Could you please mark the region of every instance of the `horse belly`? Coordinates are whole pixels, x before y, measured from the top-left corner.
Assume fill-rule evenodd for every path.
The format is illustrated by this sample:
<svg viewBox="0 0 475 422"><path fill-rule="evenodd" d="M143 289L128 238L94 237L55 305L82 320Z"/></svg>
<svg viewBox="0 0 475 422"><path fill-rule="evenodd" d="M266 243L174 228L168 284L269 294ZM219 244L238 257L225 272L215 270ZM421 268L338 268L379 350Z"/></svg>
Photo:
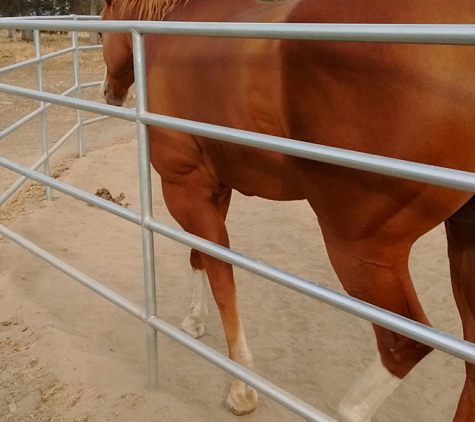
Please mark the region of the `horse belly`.
<svg viewBox="0 0 475 422"><path fill-rule="evenodd" d="M247 196L257 196L272 200L293 200L304 199L300 181L300 175L293 157L278 153L255 148L225 143L218 141L207 139L200 142L206 163L213 168L214 172L221 183Z"/></svg>

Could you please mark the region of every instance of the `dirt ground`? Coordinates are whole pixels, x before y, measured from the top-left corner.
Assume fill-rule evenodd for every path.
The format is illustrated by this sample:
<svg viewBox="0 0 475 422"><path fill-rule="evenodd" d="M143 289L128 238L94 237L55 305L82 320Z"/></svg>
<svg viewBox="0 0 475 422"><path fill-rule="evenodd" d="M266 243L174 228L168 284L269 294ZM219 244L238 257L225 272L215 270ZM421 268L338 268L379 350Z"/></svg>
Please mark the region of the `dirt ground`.
<svg viewBox="0 0 475 422"><path fill-rule="evenodd" d="M211 365L160 335L160 390L148 392L146 382L145 330L142 324L9 241L0 238L0 420L12 422L41 421L87 422L114 421L162 422L209 421L290 422L300 419L262 395L257 411L239 419L220 407L230 377ZM375 347L370 324L239 270L236 271L244 324L255 361L256 372L335 418L338 401L374 357ZM140 228L55 191L53 202L45 201L43 187L31 182L0 208L1 223L136 303L143 305ZM228 222L233 249L342 292L328 261L315 218L305 202L276 203L234 195ZM136 211L139 207L134 124L109 120L86 128L87 156L78 160L75 136L52 159L53 174L59 179L92 193L105 186L116 197L124 193L124 203ZM463 362L436 351L423 361L378 411L373 422L451 421L463 380ZM450 290L443 229L439 227L416 243L411 259L411 271L422 302L434 326L460 337L460 324ZM186 314L191 296L191 276L187 248L156 236L158 315L177 327ZM41 156L39 124L36 120L0 142L0 155L30 167ZM71 61L69 56L45 64L45 85L48 92L61 93L73 84ZM34 101L0 94L0 130L4 129L38 106ZM76 112L54 106L48 114L48 133L51 146L76 122ZM32 44L13 44L0 32L0 67L32 57ZM203 342L225 354L226 348L217 310L209 299L210 316ZM82 82L101 81L103 68L100 52L81 53ZM33 88L37 86L35 70L31 68L0 77L0 82ZM175 226L160 197L159 179L154 175L154 215L161 221ZM44 36L45 53L69 46L67 37ZM2 193L18 176L0 168L0 189ZM85 98L102 101L96 88L85 92Z"/></svg>

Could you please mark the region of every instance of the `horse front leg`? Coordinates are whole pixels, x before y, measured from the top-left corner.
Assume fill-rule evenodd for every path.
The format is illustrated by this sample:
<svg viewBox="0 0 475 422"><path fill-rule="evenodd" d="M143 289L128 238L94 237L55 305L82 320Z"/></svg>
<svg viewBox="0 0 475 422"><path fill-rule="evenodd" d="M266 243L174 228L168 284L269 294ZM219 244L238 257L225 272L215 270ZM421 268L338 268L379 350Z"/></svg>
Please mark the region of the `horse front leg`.
<svg viewBox="0 0 475 422"><path fill-rule="evenodd" d="M448 253L450 264L450 270L453 292L462 321L464 338L475 344L475 218L475 207L472 201L445 222L448 244ZM453 422L475 422L475 364L466 363L466 379Z"/></svg>
<svg viewBox="0 0 475 422"><path fill-rule="evenodd" d="M225 226L223 212L221 208L223 191L214 192L201 181L184 184L169 184L163 181L162 187L165 201L170 212L184 230L225 247L229 247L229 240L227 231ZM237 304L237 297L232 265L200 252L199 259L209 279L210 286L222 320L228 347L229 358L251 370L253 365L252 355L247 344ZM256 391L238 379L233 379L228 396L225 402L226 407L234 414L241 415L252 412L256 407L258 400Z"/></svg>

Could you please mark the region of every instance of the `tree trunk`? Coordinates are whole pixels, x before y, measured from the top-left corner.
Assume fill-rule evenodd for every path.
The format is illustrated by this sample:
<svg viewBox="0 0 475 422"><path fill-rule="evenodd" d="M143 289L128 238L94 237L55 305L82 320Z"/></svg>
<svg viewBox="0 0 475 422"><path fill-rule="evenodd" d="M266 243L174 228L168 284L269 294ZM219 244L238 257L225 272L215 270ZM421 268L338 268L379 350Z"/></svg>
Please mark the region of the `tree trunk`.
<svg viewBox="0 0 475 422"><path fill-rule="evenodd" d="M81 2L78 0L70 0L70 12L73 14L80 15L81 13Z"/></svg>
<svg viewBox="0 0 475 422"><path fill-rule="evenodd" d="M33 30L22 30L22 41L33 42L34 40Z"/></svg>
<svg viewBox="0 0 475 422"><path fill-rule="evenodd" d="M18 42L17 30L15 29L10 29L9 31L8 38L11 38L13 42Z"/></svg>
<svg viewBox="0 0 475 422"><path fill-rule="evenodd" d="M90 15L97 15L98 13L98 0L90 0ZM90 45L95 45L99 44L98 39L98 33L96 32L91 32L89 33L90 41Z"/></svg>

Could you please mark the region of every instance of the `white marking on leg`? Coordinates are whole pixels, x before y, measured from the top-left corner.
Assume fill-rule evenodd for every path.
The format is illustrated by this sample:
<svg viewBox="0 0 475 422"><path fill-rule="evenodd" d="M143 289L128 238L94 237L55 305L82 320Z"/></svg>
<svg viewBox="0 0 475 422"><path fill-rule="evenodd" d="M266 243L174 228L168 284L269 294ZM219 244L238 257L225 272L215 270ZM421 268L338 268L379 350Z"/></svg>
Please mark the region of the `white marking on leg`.
<svg viewBox="0 0 475 422"><path fill-rule="evenodd" d="M363 375L350 390L341 401L339 405L338 412L340 416L340 422L370 422L373 415L386 398L401 384L402 380L392 374L384 367L378 354L375 359L367 369Z"/></svg>
<svg viewBox="0 0 475 422"><path fill-rule="evenodd" d="M237 415L242 415L250 413L256 408L258 400L257 392L254 389L238 379L234 379L231 385L229 394L225 402L225 406L233 413ZM242 325L241 323L237 342L231 354L233 360L236 362L249 369L253 369L253 358L247 343Z"/></svg>
<svg viewBox="0 0 475 422"><path fill-rule="evenodd" d="M244 331L241 321L240 323L239 332L237 341L233 350L231 351L232 359L241 365L249 369L253 369L253 357L248 346L247 341L245 337Z"/></svg>
<svg viewBox="0 0 475 422"><path fill-rule="evenodd" d="M105 71L104 78L100 85L100 93L102 97L106 98L106 93L107 75L107 68Z"/></svg>
<svg viewBox="0 0 475 422"><path fill-rule="evenodd" d="M204 336L205 326L205 321L208 314L208 310L206 296L206 287L208 284L208 278L205 270L195 272L193 276L194 280L193 295L189 315L184 320L181 325L182 329L188 334L194 338L198 338Z"/></svg>

